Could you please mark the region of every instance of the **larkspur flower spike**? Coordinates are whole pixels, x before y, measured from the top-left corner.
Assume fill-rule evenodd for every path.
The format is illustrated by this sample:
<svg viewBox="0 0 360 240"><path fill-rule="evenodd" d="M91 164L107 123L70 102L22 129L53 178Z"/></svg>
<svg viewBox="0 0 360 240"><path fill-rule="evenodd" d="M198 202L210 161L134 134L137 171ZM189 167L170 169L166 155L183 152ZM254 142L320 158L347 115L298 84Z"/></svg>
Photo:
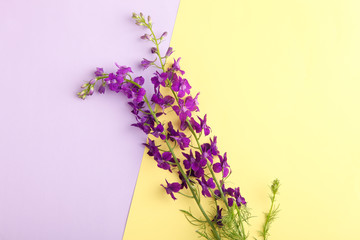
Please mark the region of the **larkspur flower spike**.
<svg viewBox="0 0 360 240"><path fill-rule="evenodd" d="M174 180L170 183L165 179L166 184L161 184L167 194L175 201L178 194L184 195L195 200L195 206L199 208L201 216L197 217L187 211L183 211L190 222L198 224L200 228L197 232L203 237L216 240L227 239L244 239L247 235L242 224L247 223L250 216L246 207L247 203L240 191L239 187L227 187L226 181L230 174L231 170L226 152L222 154L218 148L216 135L209 138L211 129L208 123L206 113L202 118L198 116L199 108L199 93L193 95L191 86L184 76L185 72L180 66L180 58L174 59L170 67L166 68L163 59L167 61L174 51L170 46L163 56L160 52L159 45L168 33L164 32L160 37L156 37L152 29L152 20L149 15L146 20L143 13L138 14L133 13L132 17L137 25L146 27L151 33L146 33L140 37L155 44L150 50L152 54L157 54L154 60L143 59L140 63L144 70L152 67L156 68L151 78L152 89L146 91L144 87L145 78L141 76L135 76L131 68L115 63L117 70L106 74L103 68L97 68L94 72L95 77L82 85L78 97L82 99L94 94L96 87L99 93L104 94L106 90L124 95L129 100L128 104L136 122L130 125L139 129L148 135L148 140L144 145L147 149L147 153L155 162L158 168L174 174ZM211 213L204 210L202 198L208 198L214 200L210 202L215 212ZM274 200L279 188L279 182L275 180L271 188ZM169 113L173 114L176 119L159 118ZM268 220L264 225L268 227ZM276 214L270 211L271 216Z"/></svg>

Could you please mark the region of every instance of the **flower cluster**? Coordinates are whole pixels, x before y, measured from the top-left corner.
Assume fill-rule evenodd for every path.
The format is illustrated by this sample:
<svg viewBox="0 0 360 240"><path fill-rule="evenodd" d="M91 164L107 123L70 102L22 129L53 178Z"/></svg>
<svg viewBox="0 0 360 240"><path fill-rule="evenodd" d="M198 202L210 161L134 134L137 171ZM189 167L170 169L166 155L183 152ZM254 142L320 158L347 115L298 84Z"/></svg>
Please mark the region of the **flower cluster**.
<svg viewBox="0 0 360 240"><path fill-rule="evenodd" d="M145 27L150 30L150 34L144 34L141 39L153 42L155 46L150 49L156 56L155 60L149 60L144 58L141 62L142 67L146 69L152 66L156 68L151 79L153 91L146 92L143 86L145 79L141 76L134 77L131 67L117 65L116 72L107 73L101 68L96 69L94 78L82 86L83 90L78 93L79 97L83 99L93 94L96 87L99 93L104 94L107 90L124 94L129 100L129 104L136 121L132 126L139 128L150 137L144 145L148 149L147 154L154 159L158 167L164 170L177 173L178 181L169 183L167 179L165 185L161 184L165 191L175 200L177 194L185 195L193 198L203 215L204 220L200 220L188 212L184 212L191 221L198 221L206 224L206 229L200 235L209 239L227 239L227 234L235 234L241 239L246 236L242 222L247 220L246 203L245 198L241 195L239 187L226 187L226 179L230 176L231 171L226 152L221 154L217 144L217 137L213 136L207 140L202 138L202 134L206 137L210 135L212 129L208 126L206 113L203 117L198 116L199 108L198 93L192 96L189 81L184 77L185 71L180 68L180 58L174 59L170 67L165 67L165 63L174 51L170 46L164 55L160 54L159 45L166 36L166 31L158 39L152 29L152 22L150 16L146 20L144 14L132 14L137 25ZM215 213L209 216L200 203L201 198L213 199ZM161 121L160 116L172 111L177 118L173 120ZM225 224L224 218L234 218L233 222ZM180 149L181 154L175 154L175 148ZM226 229L227 224L231 229Z"/></svg>

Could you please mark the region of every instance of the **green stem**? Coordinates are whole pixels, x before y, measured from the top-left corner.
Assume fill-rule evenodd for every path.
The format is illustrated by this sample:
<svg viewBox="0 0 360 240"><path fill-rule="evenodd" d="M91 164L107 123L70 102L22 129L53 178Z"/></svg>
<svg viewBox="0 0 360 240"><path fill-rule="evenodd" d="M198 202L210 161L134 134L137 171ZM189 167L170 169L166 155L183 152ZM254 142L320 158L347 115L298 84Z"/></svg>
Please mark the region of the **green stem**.
<svg viewBox="0 0 360 240"><path fill-rule="evenodd" d="M272 211L274 206L275 198L275 194L273 194L273 196L271 198L271 206L269 211L267 215L266 214L266 218L263 228L263 234L262 236L264 240L267 240L268 235L268 231L270 222L270 216L272 215Z"/></svg>

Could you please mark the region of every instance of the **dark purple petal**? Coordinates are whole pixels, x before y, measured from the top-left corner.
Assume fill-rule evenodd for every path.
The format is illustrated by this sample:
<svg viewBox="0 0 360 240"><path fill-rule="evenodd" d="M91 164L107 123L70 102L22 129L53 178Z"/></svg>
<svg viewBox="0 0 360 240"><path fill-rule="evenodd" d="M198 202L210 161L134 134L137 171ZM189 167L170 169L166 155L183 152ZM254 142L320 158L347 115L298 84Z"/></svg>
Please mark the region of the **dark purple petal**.
<svg viewBox="0 0 360 240"><path fill-rule="evenodd" d="M232 198L228 198L228 203L229 207L232 207L233 205L234 199Z"/></svg>
<svg viewBox="0 0 360 240"><path fill-rule="evenodd" d="M142 86L143 85L145 80L144 79L142 76L138 76L140 77L136 77L134 80L134 82L135 82Z"/></svg>
<svg viewBox="0 0 360 240"><path fill-rule="evenodd" d="M218 173L222 171L222 168L221 163L216 163L213 165L213 169L215 173Z"/></svg>
<svg viewBox="0 0 360 240"><path fill-rule="evenodd" d="M227 168L224 168L223 172L223 176L224 178L228 176L229 172L229 168L225 167Z"/></svg>
<svg viewBox="0 0 360 240"><path fill-rule="evenodd" d="M215 184L213 180L213 178L209 178L207 181L206 185L212 189L216 188L215 187Z"/></svg>

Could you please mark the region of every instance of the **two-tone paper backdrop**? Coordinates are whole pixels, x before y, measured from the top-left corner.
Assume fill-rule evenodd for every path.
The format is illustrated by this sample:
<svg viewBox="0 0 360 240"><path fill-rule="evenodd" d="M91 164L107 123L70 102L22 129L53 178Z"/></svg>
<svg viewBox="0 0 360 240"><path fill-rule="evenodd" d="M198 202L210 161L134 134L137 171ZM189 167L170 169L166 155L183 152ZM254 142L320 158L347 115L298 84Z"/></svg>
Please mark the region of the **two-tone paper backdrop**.
<svg viewBox="0 0 360 240"><path fill-rule="evenodd" d="M179 1L154 0L150 1L140 0L124 1L115 0L0 0L0 68L1 82L0 107L0 240L100 240L121 239L124 231L127 216L144 148L141 144L147 138L139 131L129 125L135 121L129 112L129 107L125 98L111 94L101 96L97 94L85 101L81 101L75 96L81 85L92 78L95 67L104 67L105 71L115 70L114 62L133 66L134 72L143 73L138 66L143 57L151 58L150 45L139 38L144 32L142 28L135 25L131 16L134 11L148 13L157 21L155 25L158 33L165 28L169 33L169 39L163 44L164 50L168 46L174 24Z"/></svg>
<svg viewBox="0 0 360 240"><path fill-rule="evenodd" d="M359 94L360 18L358 14L360 7L358 1L297 1L293 0L255 1L199 1L181 0L172 40L177 56L182 56L182 63L194 92L201 91L200 106L202 113L207 113L214 134L218 135L220 150L227 151L234 174L230 180L240 187L255 215L250 230L255 233L262 220L262 212L268 208L267 186L274 177L279 177L282 183L280 199L282 212L272 228L272 239L359 239L357 228L360 211L360 149L360 99ZM124 99L113 94L106 96L94 96L87 101L79 101L74 96L82 80L89 80L94 67L103 66L107 70L114 70L114 62L135 66L134 70L139 71L138 62L142 57L150 57L149 46L138 38L143 32L134 24L129 15L134 11L143 11L152 15L157 31L166 30L172 32L179 1L81 1L19 1L0 1L0 71L2 75L0 141L0 240L57 239L121 239L137 175L144 150L140 143L146 139L139 130L128 127L133 120ZM152 159L144 157L141 167L124 239L196 239L194 229L177 209L189 207L186 200L173 201L159 185L164 182L163 171L157 169ZM164 42L164 50L170 42Z"/></svg>
<svg viewBox="0 0 360 240"><path fill-rule="evenodd" d="M360 212L360 75L360 2L352 0L337 1L289 0L253 1L246 0L202 1L181 0L171 45L176 49L176 55L182 57L182 66L186 71L186 75L193 87L193 93L201 92L199 100L202 114L206 113L214 134L218 135L219 146L222 152L227 151L229 161L233 171L231 181L240 187L254 215L250 229L253 234L258 229L263 219L262 212L269 208L268 186L273 178L278 177L282 183L280 193L281 212L271 231L271 239L282 240L324 239L331 240L348 239L355 240L360 239L358 228ZM157 169L155 162L144 155L124 239L169 239L174 240L197 239L194 229L177 209L188 209L187 201L173 201L159 185L164 182L164 171Z"/></svg>

